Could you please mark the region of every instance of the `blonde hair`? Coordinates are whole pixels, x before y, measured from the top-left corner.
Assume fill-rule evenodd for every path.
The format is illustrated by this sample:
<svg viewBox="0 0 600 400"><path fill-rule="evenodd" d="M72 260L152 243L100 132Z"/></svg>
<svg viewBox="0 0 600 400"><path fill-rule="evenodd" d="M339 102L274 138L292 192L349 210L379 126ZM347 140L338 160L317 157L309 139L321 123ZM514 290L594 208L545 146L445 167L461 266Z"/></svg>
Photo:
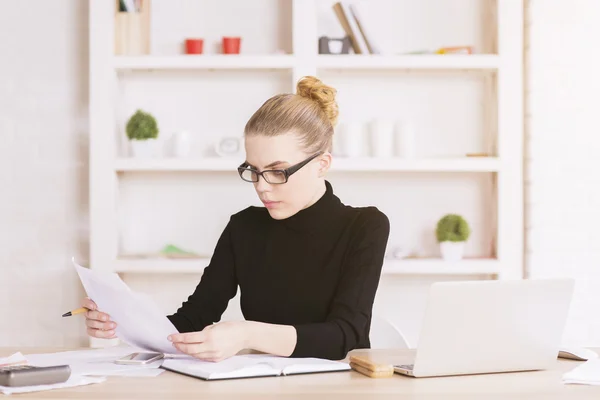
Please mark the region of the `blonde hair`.
<svg viewBox="0 0 600 400"><path fill-rule="evenodd" d="M296 94L281 94L271 97L254 113L245 126L244 135L249 136L258 135L275 136L292 132L297 134L307 152L331 151L332 139L338 116L338 106L335 99L337 91L333 88L326 85L316 77L306 76L297 81Z"/></svg>

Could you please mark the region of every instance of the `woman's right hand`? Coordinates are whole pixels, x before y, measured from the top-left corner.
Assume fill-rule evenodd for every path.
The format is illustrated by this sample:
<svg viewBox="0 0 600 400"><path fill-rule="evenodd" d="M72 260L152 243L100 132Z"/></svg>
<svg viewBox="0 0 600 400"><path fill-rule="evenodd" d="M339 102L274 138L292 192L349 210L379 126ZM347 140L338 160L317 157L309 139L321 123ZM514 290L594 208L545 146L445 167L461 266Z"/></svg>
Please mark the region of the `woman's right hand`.
<svg viewBox="0 0 600 400"><path fill-rule="evenodd" d="M90 310L85 313L87 332L89 336L97 338L113 338L115 334L116 323L110 320L110 316L107 314L99 311L97 306L90 298L85 298L82 305L82 306Z"/></svg>

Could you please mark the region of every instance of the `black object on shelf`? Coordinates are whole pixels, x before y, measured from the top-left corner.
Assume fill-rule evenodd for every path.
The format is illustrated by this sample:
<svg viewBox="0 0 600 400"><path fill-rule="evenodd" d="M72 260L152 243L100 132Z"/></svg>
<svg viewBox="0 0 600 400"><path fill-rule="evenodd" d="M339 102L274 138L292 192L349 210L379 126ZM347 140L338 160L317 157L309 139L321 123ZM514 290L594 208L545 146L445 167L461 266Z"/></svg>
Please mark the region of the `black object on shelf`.
<svg viewBox="0 0 600 400"><path fill-rule="evenodd" d="M325 36L321 36L319 39L319 54L349 54L350 46L351 46L350 37L346 36L342 38L332 38Z"/></svg>

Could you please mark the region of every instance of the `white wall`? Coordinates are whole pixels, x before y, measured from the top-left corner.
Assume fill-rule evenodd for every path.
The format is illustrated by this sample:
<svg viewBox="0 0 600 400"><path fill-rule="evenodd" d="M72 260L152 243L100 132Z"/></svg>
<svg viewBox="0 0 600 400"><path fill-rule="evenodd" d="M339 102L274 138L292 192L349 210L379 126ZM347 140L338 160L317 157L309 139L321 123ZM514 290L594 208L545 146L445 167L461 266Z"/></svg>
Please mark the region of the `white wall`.
<svg viewBox="0 0 600 400"><path fill-rule="evenodd" d="M1 0L0 8L0 188L0 345L83 345L84 330L80 318L62 319L61 314L79 304L82 293L78 279L68 265L71 255L87 258L88 189L87 128L88 67L87 52L87 1L67 0L16 2Z"/></svg>
<svg viewBox="0 0 600 400"><path fill-rule="evenodd" d="M527 14L529 35L527 57L527 155L526 192L528 216L526 224L526 262L531 277L572 276L576 278L576 292L565 336L565 342L600 346L600 247L598 233L600 222L600 138L597 131L598 105L600 58L597 52L592 51L594 40L600 33L597 17L600 13L600 2L593 0L578 0L566 2L559 0L530 0Z"/></svg>
<svg viewBox="0 0 600 400"><path fill-rule="evenodd" d="M81 319L60 319L60 313L78 305L82 292L68 261L72 254L87 259L87 67L87 7L82 0L37 0L28 2L0 2L0 45L4 56L0 68L0 182L5 189L0 201L0 241L5 245L0 248L0 345L73 345L85 343ZM577 1L577 12L565 2L534 1L529 11L532 21L529 73L530 77L528 111L530 157L542 161L538 169L533 161L528 176L528 260L532 275L540 276L571 274L581 278L567 338L586 344L599 344L600 322L595 315L600 299L593 291L600 281L600 250L592 235L600 214L592 206L599 201L597 162L594 158L600 148L600 140L592 131L596 86L586 73L599 70L587 40L594 28L595 1ZM450 188L458 188L453 205L466 213L479 233L468 249L470 255L486 255L489 251L486 229L487 178L455 173L443 178L432 173L426 176L382 174L371 177L363 174L357 182L364 187L393 178L400 185L392 195L371 198L353 188L353 184L343 175L331 177L344 201L354 204L375 203L393 218L391 246L409 243L419 255L434 255L436 248L430 237L432 224L448 203L436 200ZM419 277L384 277L375 308L394 319L405 331L412 345L416 343L426 287L431 281ZM129 246L151 249L171 239L200 251L211 251L222 220L233 211L223 208L207 220L206 215L192 214L191 223L184 224L186 234L172 229L155 229L164 236L151 236L149 241L129 241ZM165 312L172 312L196 285L198 276L126 276L132 287L153 294ZM212 179L187 174L183 180L163 178L158 190L176 187L200 201ZM136 205L154 177L129 175L120 189L126 204ZM285 87L279 75L258 74L265 92L250 92L241 104L246 112L268 93ZM450 96L476 104L481 89L475 76L452 80L461 90ZM475 151L486 145L473 134L481 125L481 114L473 114L471 125L462 126L463 151ZM429 108L426 96L419 105L407 103L412 89L399 74L386 77L396 84L396 94L418 114ZM453 41L481 33L478 16L473 25L457 24L464 28ZM420 26L437 26L439 14L429 14L419 5ZM443 45L438 35L416 40L415 47ZM328 80L350 91L346 75L328 74ZM268 50L289 48L290 39L285 38L269 41ZM135 98L135 88L144 77L129 78L128 94ZM149 90L165 94L157 80L148 75ZM168 35L160 47L166 52L178 39ZM223 74L199 75L201 83L223 78ZM288 18L289 7L283 5L277 12L283 22ZM335 29L320 20L320 33L335 33ZM385 85L375 85L374 98L385 94ZM177 213L194 212L192 200ZM171 119L164 113L168 130L178 129ZM140 221L142 215L131 213L128 221ZM406 51L411 47L402 42L395 50ZM253 200L250 186L242 199ZM265 32L279 32L279 27L266 26ZM436 77L424 86L435 90ZM427 128L426 135L435 135L435 125ZM358 74L358 81L366 86L366 76ZM236 114L235 123L242 123L245 117ZM165 105L165 99L145 100ZM444 25L441 32L447 36L451 30ZM182 91L181 95L193 100L191 93ZM175 195L170 193L163 196L172 202ZM234 309L225 317L234 318L237 314ZM348 102L346 109L360 109ZM570 86L559 86L555 82L568 82ZM132 225L125 223L124 236ZM552 134L557 144L546 140ZM442 110L438 102L433 109ZM262 7L272 4L263 0Z"/></svg>

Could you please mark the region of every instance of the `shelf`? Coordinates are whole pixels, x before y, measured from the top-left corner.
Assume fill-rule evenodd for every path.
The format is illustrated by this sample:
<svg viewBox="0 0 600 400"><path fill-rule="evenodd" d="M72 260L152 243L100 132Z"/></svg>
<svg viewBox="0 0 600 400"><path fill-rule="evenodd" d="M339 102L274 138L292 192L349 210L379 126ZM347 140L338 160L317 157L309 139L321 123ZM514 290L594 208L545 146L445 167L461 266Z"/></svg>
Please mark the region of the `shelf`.
<svg viewBox="0 0 600 400"><path fill-rule="evenodd" d="M499 56L490 54L488 55L401 55L395 56L373 55L320 55L306 61L322 69L370 69L374 70L385 69L456 69L479 70L493 70L499 67ZM113 56L113 67L118 70L175 69L292 69L296 64L296 58L292 55L285 55L187 55L165 56Z"/></svg>
<svg viewBox="0 0 600 400"><path fill-rule="evenodd" d="M491 275L500 273L500 264L498 260L492 259L467 259L457 262L447 262L437 258L429 259L384 260L383 275ZM113 272L148 274L158 273L167 274L201 274L211 259L206 258L196 258L194 259L120 259L115 262Z"/></svg>
<svg viewBox="0 0 600 400"><path fill-rule="evenodd" d="M211 158L186 159L170 158L141 159L129 158L124 158L116 160L115 165L116 172L137 171L218 171L224 172L227 171L236 171L237 167L244 161L243 156L240 158L221 158L217 157Z"/></svg>
<svg viewBox="0 0 600 400"><path fill-rule="evenodd" d="M294 57L289 55L258 55L254 56L250 55L179 55L177 56L115 56L113 59L114 68L118 70L172 69L291 69L294 65Z"/></svg>
<svg viewBox="0 0 600 400"><path fill-rule="evenodd" d="M391 158L389 159L359 158L351 159L338 158L333 160L331 171L376 171L380 172L391 171L405 171L424 172L428 171L445 172L497 172L500 168L500 159L493 157L478 157L474 158L466 157L459 157L455 158L434 158L412 159Z"/></svg>
<svg viewBox="0 0 600 400"><path fill-rule="evenodd" d="M208 258L194 258L180 259L158 258L122 258L117 260L114 264L113 272L122 273L182 273L196 273L201 274L210 261Z"/></svg>
<svg viewBox="0 0 600 400"><path fill-rule="evenodd" d="M385 260L383 272L386 275L390 275L401 274L405 275L409 274L420 275L491 275L500 273L500 262L495 259L465 259L458 262L450 262L442 260L438 258L431 258L427 259Z"/></svg>
<svg viewBox="0 0 600 400"><path fill-rule="evenodd" d="M499 56L490 54L488 55L405 55L393 56L371 55L322 55L317 57L317 68L326 69L457 69L480 70L490 70L497 69L499 65Z"/></svg>
<svg viewBox="0 0 600 400"><path fill-rule="evenodd" d="M493 157L464 157L460 158L403 159L397 158L386 159L362 158L351 159L345 158L334 158L331 171L343 171L364 172L377 171L381 172L388 171L412 171L416 172L423 171L452 172L499 172L501 164L500 159ZM124 158L116 160L115 167L116 172L149 171L220 171L224 172L233 171L243 162L243 158L216 158L192 159L171 159L167 158L145 159Z"/></svg>

